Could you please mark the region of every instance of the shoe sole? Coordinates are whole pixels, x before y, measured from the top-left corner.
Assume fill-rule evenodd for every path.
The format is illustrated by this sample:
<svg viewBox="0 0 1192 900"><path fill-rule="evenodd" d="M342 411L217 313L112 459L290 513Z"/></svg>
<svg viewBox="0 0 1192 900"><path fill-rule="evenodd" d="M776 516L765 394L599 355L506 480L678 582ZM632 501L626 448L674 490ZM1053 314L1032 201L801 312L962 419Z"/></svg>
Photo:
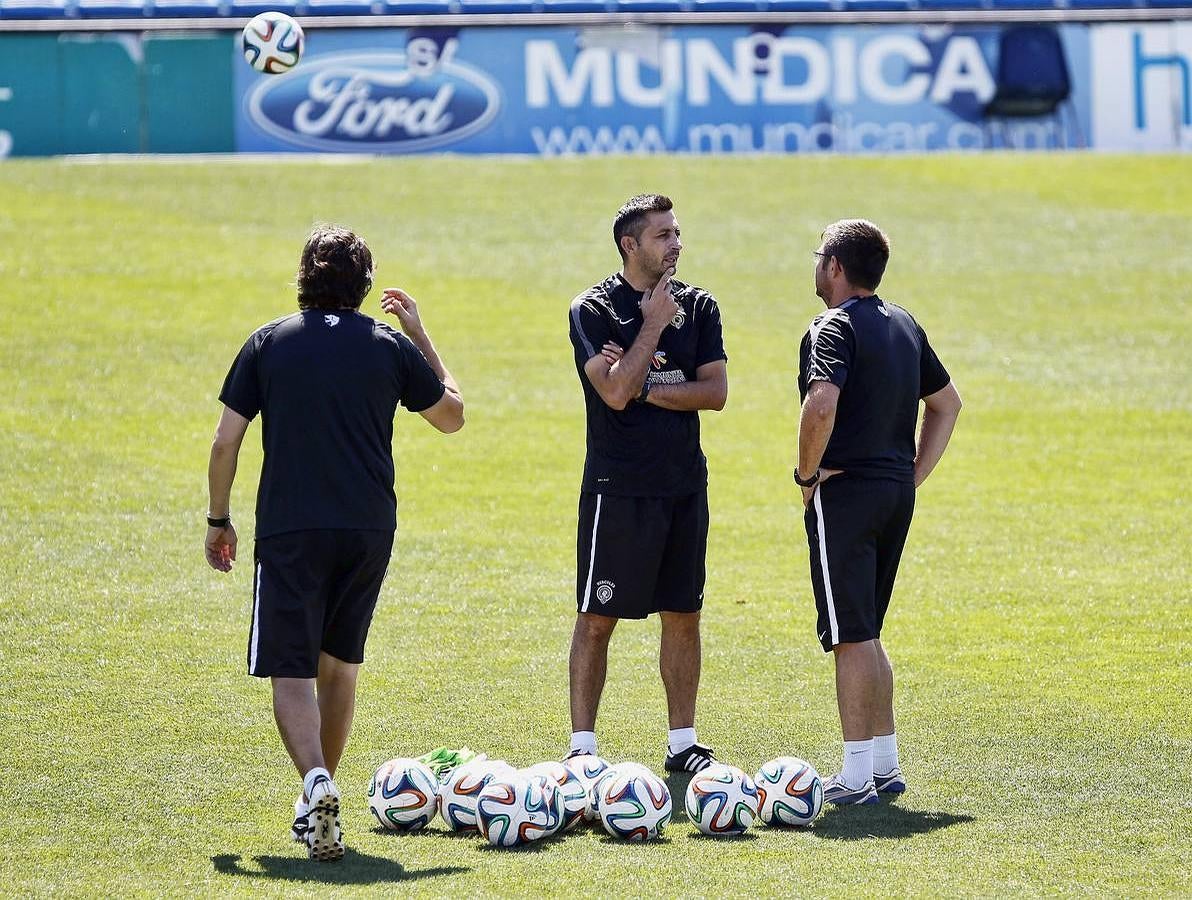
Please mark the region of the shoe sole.
<svg viewBox="0 0 1192 900"><path fill-rule="evenodd" d="M313 833L309 840L309 858L321 861L332 861L341 859L345 853L339 819L340 798L333 794L324 794L310 809L308 821L312 823Z"/></svg>

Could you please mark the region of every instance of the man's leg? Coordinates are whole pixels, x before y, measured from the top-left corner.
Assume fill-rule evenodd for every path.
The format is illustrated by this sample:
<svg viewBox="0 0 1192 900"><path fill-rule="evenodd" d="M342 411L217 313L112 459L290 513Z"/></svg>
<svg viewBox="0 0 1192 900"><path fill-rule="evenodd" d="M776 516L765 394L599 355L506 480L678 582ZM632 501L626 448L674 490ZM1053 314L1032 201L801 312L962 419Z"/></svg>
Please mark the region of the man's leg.
<svg viewBox="0 0 1192 900"><path fill-rule="evenodd" d="M893 674L889 658L880 640L875 640L879 677L874 699L873 723L874 743L873 770L875 786L878 791L889 794L898 794L906 791L907 785L899 764L893 705Z"/></svg>
<svg viewBox="0 0 1192 900"><path fill-rule="evenodd" d="M326 767L321 739L321 718L319 705L315 696L315 679L273 677L272 682L274 716L284 745L300 775L304 776L313 769Z"/></svg>
<svg viewBox="0 0 1192 900"><path fill-rule="evenodd" d="M874 722L881 682L879 655L875 641L837 644L833 649L835 658L837 698L844 740L843 770L825 785L825 799L838 803L855 803L876 802L877 797L872 780Z"/></svg>
<svg viewBox="0 0 1192 900"><path fill-rule="evenodd" d="M890 660L880 640L873 640L876 653L877 679L873 696L872 731L875 736L893 734L895 730L895 724L893 704L893 675Z"/></svg>
<svg viewBox="0 0 1192 900"><path fill-rule="evenodd" d="M669 729L694 729L696 703L701 667L700 613L661 612L660 670L667 698Z"/></svg>
<svg viewBox="0 0 1192 900"><path fill-rule="evenodd" d="M321 720L320 739L325 767L334 776L349 736L354 714L355 698L359 664L347 663L322 651L319 660L319 669L317 683L317 702Z"/></svg>
<svg viewBox="0 0 1192 900"><path fill-rule="evenodd" d="M569 667L570 708L573 735L578 732L594 733L597 713L607 673L607 652L610 639L617 622L617 618L582 612L577 615L570 652Z"/></svg>

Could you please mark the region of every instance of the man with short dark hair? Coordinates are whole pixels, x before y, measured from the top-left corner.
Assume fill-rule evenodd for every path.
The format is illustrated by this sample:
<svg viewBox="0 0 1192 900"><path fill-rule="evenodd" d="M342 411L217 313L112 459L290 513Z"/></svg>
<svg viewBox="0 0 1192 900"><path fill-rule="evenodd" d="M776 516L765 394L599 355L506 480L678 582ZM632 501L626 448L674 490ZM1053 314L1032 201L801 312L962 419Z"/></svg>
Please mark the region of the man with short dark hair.
<svg viewBox="0 0 1192 900"><path fill-rule="evenodd" d="M896 794L907 789L898 758L894 718L892 669L880 636L914 507L916 491L943 455L961 407L960 397L918 323L905 310L876 296L891 251L887 237L876 225L865 220L843 220L828 226L816 251L815 288L828 310L815 317L800 346L799 386L802 403L799 432L799 455L794 477L802 489L820 642L835 658L838 706L845 740L842 770L825 781L824 798L836 804L876 804L879 793ZM915 429L920 400L925 407L916 445Z"/></svg>
<svg viewBox="0 0 1192 900"><path fill-rule="evenodd" d="M230 495L240 447L250 421L261 413L264 457L257 499L252 619L248 652L249 674L271 678L274 714L284 745L304 782L291 832L315 860L340 859L344 853L339 817L340 793L332 779L347 742L354 711L356 682L369 626L390 556L396 523L392 429L397 404L419 414L441 432L454 432L463 426L463 402L455 381L443 365L421 321L415 300L400 289L386 289L381 308L397 317L405 336L358 310L373 284L373 260L365 241L346 229L326 224L313 229L304 248L297 278L299 311L263 325L248 338L227 375L219 398L224 405L211 449L206 559L213 568L228 573L237 555L237 535L230 518Z"/></svg>
<svg viewBox="0 0 1192 900"><path fill-rule="evenodd" d="M623 268L574 299L570 308L570 335L586 404L587 450L579 509L576 594L578 611L569 664L572 731L570 755L596 754L595 720L606 676L608 642L619 619L643 619L656 611L661 617L660 669L667 697L669 728L665 769L696 772L714 762L713 752L695 739L695 710L700 670L699 621L703 598L708 521L706 461L700 447L698 410L724 408L728 386L719 310L710 293L672 279L683 247L671 200L658 194L631 197L614 218L613 235Z"/></svg>

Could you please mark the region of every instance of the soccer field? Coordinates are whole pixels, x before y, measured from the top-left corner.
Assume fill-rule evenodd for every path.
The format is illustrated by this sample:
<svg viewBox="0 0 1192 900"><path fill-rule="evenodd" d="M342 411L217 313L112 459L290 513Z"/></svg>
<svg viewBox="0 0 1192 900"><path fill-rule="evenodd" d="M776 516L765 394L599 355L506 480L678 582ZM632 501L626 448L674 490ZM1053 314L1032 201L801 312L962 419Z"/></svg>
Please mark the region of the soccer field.
<svg viewBox="0 0 1192 900"><path fill-rule="evenodd" d="M1192 831L1192 514L1187 483L1192 469L1192 157L1019 156L502 161L436 158L334 164L223 162L81 164L35 160L0 164L0 591L1 893L83 895L354 894L650 896L1033 895L1061 893L1189 896ZM791 483L797 423L797 342L816 311L811 253L826 222L861 214L889 232L894 251L881 294L909 308L926 328L966 402L952 446L923 490L883 639L895 665L901 757L911 790L895 804L828 811L807 831L755 828L735 842L702 838L684 817L678 780L675 818L659 843L626 846L591 828L509 852L432 827L411 837L377 831L364 799L370 772L387 758L464 744L521 766L562 755L568 738L566 658L574 611L575 518L584 441L583 406L566 331L569 298L618 267L609 224L621 201L645 189L673 196L686 247L679 277L711 289L722 308L731 382L727 409L702 416L712 512L698 733L725 760L750 772L777 755L803 755L826 775L839 767L840 740L830 659L818 648L797 488ZM232 501L243 553L231 576L209 570L202 557L207 458L223 375L248 332L294 308L292 281L304 237L314 220L346 223L367 239L379 264L378 285L409 290L468 403L466 428L446 438L402 411L394 431L400 528L363 668L356 726L337 780L347 796L345 861L313 864L286 838L297 781L272 723L267 684L244 675L250 601L252 512L260 460L259 422L250 429ZM598 730L602 755L661 768L666 724L654 619L617 630Z"/></svg>

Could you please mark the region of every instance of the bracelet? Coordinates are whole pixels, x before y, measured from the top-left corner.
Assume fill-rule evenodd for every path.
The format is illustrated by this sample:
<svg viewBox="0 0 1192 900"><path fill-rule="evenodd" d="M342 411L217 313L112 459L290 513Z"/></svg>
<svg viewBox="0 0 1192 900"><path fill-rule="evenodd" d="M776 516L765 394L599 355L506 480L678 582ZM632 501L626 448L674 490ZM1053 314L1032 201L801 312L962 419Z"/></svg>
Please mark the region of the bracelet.
<svg viewBox="0 0 1192 900"><path fill-rule="evenodd" d="M820 471L818 467L811 477L805 480L800 478L797 466L793 473L793 477L796 484L803 488L811 487L818 483L820 476Z"/></svg>
<svg viewBox="0 0 1192 900"><path fill-rule="evenodd" d="M209 515L207 517L207 523L209 527L218 528L227 528L231 523L231 519L230 514L222 517L213 517Z"/></svg>

